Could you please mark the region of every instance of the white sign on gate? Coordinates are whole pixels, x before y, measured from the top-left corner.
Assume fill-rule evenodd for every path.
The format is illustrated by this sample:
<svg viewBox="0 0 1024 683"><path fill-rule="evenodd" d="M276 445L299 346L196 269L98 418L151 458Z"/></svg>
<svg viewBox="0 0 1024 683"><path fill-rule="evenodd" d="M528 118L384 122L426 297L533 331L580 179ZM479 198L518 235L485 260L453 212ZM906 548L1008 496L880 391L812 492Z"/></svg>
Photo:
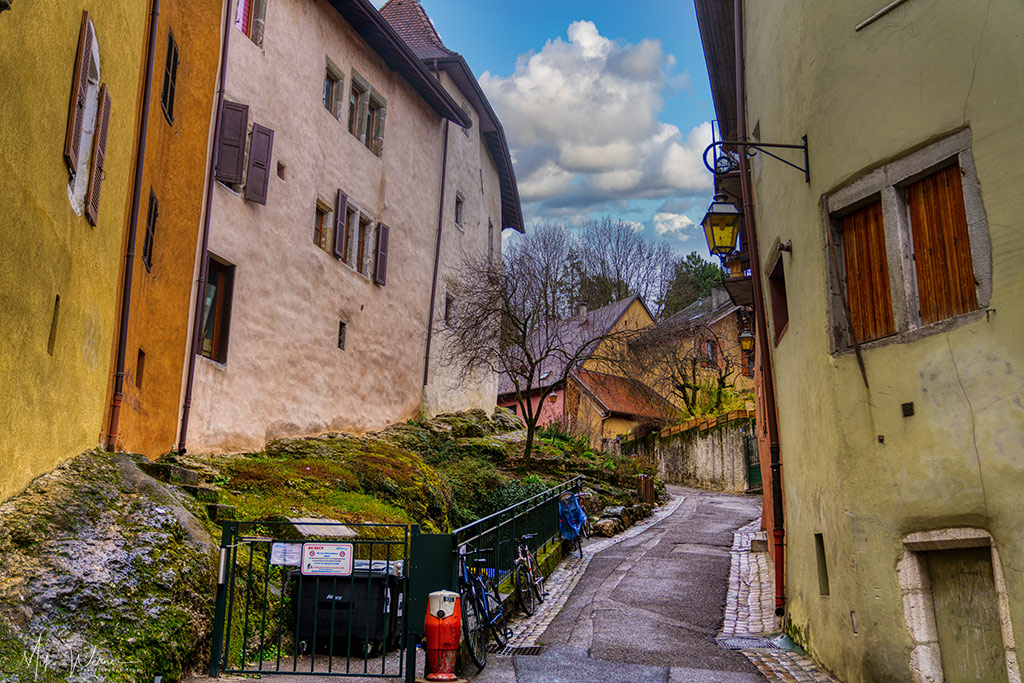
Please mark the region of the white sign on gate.
<svg viewBox="0 0 1024 683"><path fill-rule="evenodd" d="M303 543L302 548L302 555L301 574L308 576L348 576L352 574L353 566L353 543Z"/></svg>

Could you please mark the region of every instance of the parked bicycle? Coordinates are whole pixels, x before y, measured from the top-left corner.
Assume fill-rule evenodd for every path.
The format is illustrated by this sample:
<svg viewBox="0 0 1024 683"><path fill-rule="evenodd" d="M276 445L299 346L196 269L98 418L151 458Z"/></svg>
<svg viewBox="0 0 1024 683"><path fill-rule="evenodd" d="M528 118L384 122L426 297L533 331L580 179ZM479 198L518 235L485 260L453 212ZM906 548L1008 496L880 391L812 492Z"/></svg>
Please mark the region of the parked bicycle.
<svg viewBox="0 0 1024 683"><path fill-rule="evenodd" d="M508 639L508 633L503 605L496 587L485 572L484 567L487 563L486 558L477 557L472 560L476 570L470 570L467 563L467 557L492 551L489 547L473 550L460 552L459 573L459 589L462 617L462 625L470 657L480 670L486 666L486 644L488 632L493 637L499 648L505 647Z"/></svg>
<svg viewBox="0 0 1024 683"><path fill-rule="evenodd" d="M514 574L514 585L519 606L527 616L532 616L535 611L537 602L544 602L544 577L534 554L529 547L528 541L537 535L532 533L523 535L516 539L516 552Z"/></svg>

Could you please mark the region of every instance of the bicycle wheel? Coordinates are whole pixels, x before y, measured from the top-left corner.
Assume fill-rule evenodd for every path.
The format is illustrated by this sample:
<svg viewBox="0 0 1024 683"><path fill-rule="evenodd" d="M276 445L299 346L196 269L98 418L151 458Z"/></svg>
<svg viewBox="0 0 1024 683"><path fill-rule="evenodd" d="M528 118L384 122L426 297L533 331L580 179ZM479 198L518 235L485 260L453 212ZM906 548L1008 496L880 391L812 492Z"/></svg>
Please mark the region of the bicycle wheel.
<svg viewBox="0 0 1024 683"><path fill-rule="evenodd" d="M486 581L484 593L487 603L487 610L490 620L489 627L492 635L499 648L503 648L507 645L506 621L506 617L500 595L492 581Z"/></svg>
<svg viewBox="0 0 1024 683"><path fill-rule="evenodd" d="M583 556L582 549L582 534L580 534L575 537L574 544L576 549L579 557L581 560Z"/></svg>
<svg viewBox="0 0 1024 683"><path fill-rule="evenodd" d="M544 595L545 591L544 580L544 576L534 555L531 551L528 556L532 577L532 587L538 603L544 602Z"/></svg>
<svg viewBox="0 0 1024 683"><path fill-rule="evenodd" d="M483 618L476 600L471 590L467 590L461 593L460 599L462 616L462 625L470 657L480 671L486 666L486 644Z"/></svg>
<svg viewBox="0 0 1024 683"><path fill-rule="evenodd" d="M526 566L521 564L516 567L514 578L514 582L519 605L523 612L528 616L532 616L536 608L536 600L528 571Z"/></svg>
<svg viewBox="0 0 1024 683"><path fill-rule="evenodd" d="M588 515L584 520L581 529L582 535L587 539L591 538L592 534L592 528L591 521Z"/></svg>

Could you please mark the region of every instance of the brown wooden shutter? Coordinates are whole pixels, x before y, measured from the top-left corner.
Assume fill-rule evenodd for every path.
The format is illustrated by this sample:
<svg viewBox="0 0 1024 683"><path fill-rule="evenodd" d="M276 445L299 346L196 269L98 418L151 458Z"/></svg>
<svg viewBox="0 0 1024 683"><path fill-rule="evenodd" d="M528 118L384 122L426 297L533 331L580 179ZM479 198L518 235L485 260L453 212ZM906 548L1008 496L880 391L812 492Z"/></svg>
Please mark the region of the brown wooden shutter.
<svg viewBox="0 0 1024 683"><path fill-rule="evenodd" d="M877 201L841 218L841 231L843 255L845 268L845 285L850 313L850 324L858 342L864 342L895 334L885 240L885 233L881 202Z"/></svg>
<svg viewBox="0 0 1024 683"><path fill-rule="evenodd" d="M251 138L244 196L244 200L266 205L270 164L272 155L273 131L258 124L254 124Z"/></svg>
<svg viewBox="0 0 1024 683"><path fill-rule="evenodd" d="M102 84L100 95L100 106L94 138L92 164L90 172L85 211L88 219L92 225L97 225L101 186L105 175L105 150L108 132L111 107L111 100L106 85Z"/></svg>
<svg viewBox="0 0 1024 683"><path fill-rule="evenodd" d="M347 195L340 189L338 189L335 208L334 223L334 234L333 253L335 257L343 260L345 257L345 234L347 211Z"/></svg>
<svg viewBox="0 0 1024 683"><path fill-rule="evenodd" d="M75 64L73 81L69 107L67 130L64 151L64 155L72 171L76 170L79 162L79 151L86 100L88 89L88 78L92 63L92 46L94 38L92 28L87 11L83 11L78 47Z"/></svg>
<svg viewBox="0 0 1024 683"><path fill-rule="evenodd" d="M913 240L921 324L925 325L977 309L978 305L959 164L953 164L907 187L907 196Z"/></svg>
<svg viewBox="0 0 1024 683"><path fill-rule="evenodd" d="M220 130L217 148L217 159L215 175L216 179L228 184L237 184L242 182L242 176L245 152L245 146L248 118L248 106L225 100L222 105Z"/></svg>
<svg viewBox="0 0 1024 683"><path fill-rule="evenodd" d="M377 233L377 239L375 257L375 263L374 282L379 285L386 285L387 274L389 239L389 228L385 224L379 223Z"/></svg>

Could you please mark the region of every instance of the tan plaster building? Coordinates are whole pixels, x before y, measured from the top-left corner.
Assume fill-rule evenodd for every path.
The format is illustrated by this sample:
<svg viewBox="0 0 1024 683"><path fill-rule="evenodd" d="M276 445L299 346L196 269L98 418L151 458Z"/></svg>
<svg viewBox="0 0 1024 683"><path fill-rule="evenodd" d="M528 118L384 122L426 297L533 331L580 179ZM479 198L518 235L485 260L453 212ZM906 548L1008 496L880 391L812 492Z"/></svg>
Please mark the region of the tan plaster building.
<svg viewBox="0 0 1024 683"><path fill-rule="evenodd" d="M805 134L809 143L809 177L761 154L739 167L733 198L756 216L761 282L767 293L768 336L757 354L772 354L784 483L785 564L780 580L787 631L841 681L1021 681L1016 641L1024 635L1024 514L1020 493L1024 478L1024 347L1019 339L1024 312L1024 211L1022 145L1024 141L1024 10L1019 2L919 2L769 3L696 1L720 127L725 140L799 144Z"/></svg>
<svg viewBox="0 0 1024 683"><path fill-rule="evenodd" d="M424 405L424 369L439 227L454 222L455 196L462 192L462 228L442 229L442 263L451 263L462 250L500 249L500 226L522 228L516 196L514 210L498 198L503 189L500 165L484 153L479 128L489 129L476 106L464 110L459 88L448 90L438 78L367 0L249 2L240 0L228 49L225 100L218 126L216 183L212 200L199 350L194 373L186 446L190 450L229 451L262 447L268 439L340 430L361 432L420 415ZM440 408L493 407L493 380L483 378L480 385ZM452 167L442 200L442 178L449 162ZM443 302L442 280L438 279L438 301Z"/></svg>

